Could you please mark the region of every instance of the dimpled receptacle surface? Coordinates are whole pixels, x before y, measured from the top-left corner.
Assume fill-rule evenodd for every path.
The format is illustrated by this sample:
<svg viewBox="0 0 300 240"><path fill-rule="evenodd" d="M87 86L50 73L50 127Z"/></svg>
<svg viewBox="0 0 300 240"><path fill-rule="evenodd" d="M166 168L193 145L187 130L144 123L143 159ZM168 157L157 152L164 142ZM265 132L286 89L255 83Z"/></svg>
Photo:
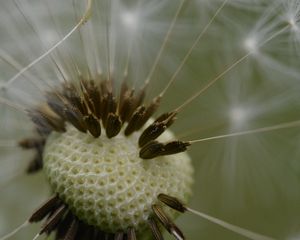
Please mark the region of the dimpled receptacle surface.
<svg viewBox="0 0 300 240"><path fill-rule="evenodd" d="M185 153L161 157L149 160L143 160L139 158L139 149L137 143L140 132L135 133L126 138L122 133L111 139L103 135L96 139L88 134L82 133L71 126L67 126L67 131L63 133L51 133L46 143L44 154L44 165L46 174L52 188L63 200L77 217L88 224L99 227L102 231L113 232L125 229L130 226L139 231L145 227L147 218L152 214L151 205L157 202L157 194L163 193L175 196L184 201L190 196L191 190L193 170L189 156ZM172 136L172 132L168 131L160 137L161 141L169 140Z"/></svg>

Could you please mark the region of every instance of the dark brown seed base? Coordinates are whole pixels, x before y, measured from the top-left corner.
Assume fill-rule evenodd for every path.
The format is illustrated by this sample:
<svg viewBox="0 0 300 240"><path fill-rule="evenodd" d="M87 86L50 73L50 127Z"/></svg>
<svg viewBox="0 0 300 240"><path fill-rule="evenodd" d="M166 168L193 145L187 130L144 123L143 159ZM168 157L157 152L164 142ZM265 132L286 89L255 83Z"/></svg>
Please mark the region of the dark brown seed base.
<svg viewBox="0 0 300 240"><path fill-rule="evenodd" d="M147 126L145 126L148 121L158 109L161 100L161 96L154 98L148 105L144 103L145 93L145 87L138 91L134 89L129 88L125 81L122 84L118 96L114 92L112 80L81 80L77 86L72 83L65 83L59 88L49 91L45 94L46 98L45 103L39 105L33 109L29 110L28 113L36 127L39 134L39 138L26 139L20 142L20 146L26 149L35 149L36 154L27 170L28 173L33 173L41 169L43 165L42 155L45 142L48 136L52 131L65 132L66 130L65 126L67 122L71 124L79 131L90 134L96 138L100 137L104 128L107 137L112 138L119 134L123 126L125 136L128 136L144 127L144 129L139 138L138 143L140 150L140 157L143 159L151 159L160 156L174 154L186 151L190 142L174 141L166 143L161 143L156 140L165 130L173 124L176 119L177 112L175 111L161 114L155 121Z"/></svg>
<svg viewBox="0 0 300 240"><path fill-rule="evenodd" d="M94 240L102 239L109 240L136 240L137 238L135 229L133 227L129 227L126 231L119 231L113 234L104 232L92 226L86 224L78 219L59 198L58 195L54 195L33 213L28 220L29 223L38 222L44 220L40 230L39 235L45 234L48 235L55 233L55 240L87 240L85 239ZM153 214L148 220L148 225L154 240L164 240L163 236L156 219L160 222L163 227L178 240L186 239L181 231L175 224L166 214L160 205L156 204L152 206ZM186 209L182 203L178 199L161 193L157 198L168 206L183 213Z"/></svg>

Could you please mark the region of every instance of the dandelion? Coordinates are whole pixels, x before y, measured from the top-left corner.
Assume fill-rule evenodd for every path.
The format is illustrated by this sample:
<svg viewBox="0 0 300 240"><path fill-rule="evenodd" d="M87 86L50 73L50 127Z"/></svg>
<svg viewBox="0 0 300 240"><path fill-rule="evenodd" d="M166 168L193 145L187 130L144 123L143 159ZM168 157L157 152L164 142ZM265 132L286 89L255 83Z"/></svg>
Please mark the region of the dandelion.
<svg viewBox="0 0 300 240"><path fill-rule="evenodd" d="M299 76L299 1L229 0L127 1L89 0L85 2L73 1L43 1L15 0L1 2L0 93L1 200L0 239L37 239L50 236L56 239L140 239L147 237L162 239L165 231L175 239L289 239L299 235L299 162L297 158L297 131L300 126L298 96ZM17 191L13 184L21 184ZM32 224L42 222L34 229Z"/></svg>

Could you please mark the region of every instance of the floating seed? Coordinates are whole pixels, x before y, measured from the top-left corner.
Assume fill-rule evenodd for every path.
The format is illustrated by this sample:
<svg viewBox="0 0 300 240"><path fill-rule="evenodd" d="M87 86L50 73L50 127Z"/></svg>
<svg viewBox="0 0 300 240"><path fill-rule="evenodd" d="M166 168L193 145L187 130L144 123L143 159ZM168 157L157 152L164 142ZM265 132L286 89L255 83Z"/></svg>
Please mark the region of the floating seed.
<svg viewBox="0 0 300 240"><path fill-rule="evenodd" d="M152 204L152 209L154 213L159 220L169 233L173 235L176 239L180 240L185 239L185 238L182 232L181 231L171 220L159 205L154 204L153 206Z"/></svg>
<svg viewBox="0 0 300 240"><path fill-rule="evenodd" d="M33 213L28 220L28 221L32 223L33 222L37 222L41 220L49 214L54 208L58 206L61 202L58 196L59 195L55 195L48 200Z"/></svg>
<svg viewBox="0 0 300 240"><path fill-rule="evenodd" d="M163 144L156 141L151 141L143 147L141 149L139 153L140 158L145 159L151 159L160 156L164 150L164 146Z"/></svg>
<svg viewBox="0 0 300 240"><path fill-rule="evenodd" d="M108 116L107 120L106 129L106 134L108 138L111 138L115 136L120 132L122 125L122 123L119 116L113 113L110 113Z"/></svg>
<svg viewBox="0 0 300 240"><path fill-rule="evenodd" d="M173 197L162 193L158 195L158 199L165 204L170 207L178 211L183 213L187 210L183 203L181 201L174 197Z"/></svg>
<svg viewBox="0 0 300 240"><path fill-rule="evenodd" d="M149 218L148 223L148 224L150 228L154 239L157 240L164 240L163 236L156 222L153 218Z"/></svg>

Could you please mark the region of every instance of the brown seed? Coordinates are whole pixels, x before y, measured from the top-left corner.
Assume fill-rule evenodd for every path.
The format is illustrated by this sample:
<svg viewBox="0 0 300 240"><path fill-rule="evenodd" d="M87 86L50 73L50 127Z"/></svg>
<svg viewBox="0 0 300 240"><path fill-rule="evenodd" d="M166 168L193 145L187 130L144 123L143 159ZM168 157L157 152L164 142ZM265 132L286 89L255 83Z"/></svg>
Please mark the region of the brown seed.
<svg viewBox="0 0 300 240"><path fill-rule="evenodd" d="M135 234L135 229L131 227L130 226L127 230L127 240L137 240L136 233Z"/></svg>
<svg viewBox="0 0 300 240"><path fill-rule="evenodd" d="M127 118L126 119L127 122L132 116L136 109L141 106L145 97L145 93L144 89L142 89L136 94L138 95L134 95L134 93L132 89L131 100L130 109L129 109Z"/></svg>
<svg viewBox="0 0 300 240"><path fill-rule="evenodd" d="M117 232L114 237L114 240L123 240L124 238L124 233L122 232Z"/></svg>
<svg viewBox="0 0 300 240"><path fill-rule="evenodd" d="M64 132L65 130L65 124L63 120L56 114L46 105L46 106L39 107L38 109L31 111L28 113L34 123L36 124L38 131L42 134L46 133L46 134L50 131L54 130L60 132Z"/></svg>
<svg viewBox="0 0 300 240"><path fill-rule="evenodd" d="M178 211L183 213L187 210L183 203L181 201L174 197L173 197L162 193L158 195L158 199L165 204L170 207Z"/></svg>
<svg viewBox="0 0 300 240"><path fill-rule="evenodd" d="M99 113L100 107L100 92L98 88L95 84L93 80L82 80L80 83L81 88L84 98L85 101L89 108L91 112L99 118L100 116L100 111Z"/></svg>
<svg viewBox="0 0 300 240"><path fill-rule="evenodd" d="M43 204L32 214L28 220L28 221L32 223L33 222L37 222L41 220L49 214L54 208L58 206L61 202L58 196L59 195L55 195L53 196Z"/></svg>
<svg viewBox="0 0 300 240"><path fill-rule="evenodd" d="M144 125L156 111L158 108L160 104L161 98L159 95L158 97L154 98L151 103L147 106L145 112L140 120L139 120L137 124L136 123L135 131L139 130L140 128L144 126Z"/></svg>
<svg viewBox="0 0 300 240"><path fill-rule="evenodd" d="M82 222L80 222L79 225L76 237L76 240L88 240L93 239L92 236L93 232L93 228L92 227L87 225Z"/></svg>
<svg viewBox="0 0 300 240"><path fill-rule="evenodd" d="M101 107L100 105L101 103L100 90L94 85L95 86L90 89L90 97L93 103L94 107L94 113L99 119L101 116L101 111L100 113Z"/></svg>
<svg viewBox="0 0 300 240"><path fill-rule="evenodd" d="M66 131L65 127L65 123L61 118L48 115L44 115L43 113L43 116L46 121L52 128L54 130L58 132L64 132Z"/></svg>
<svg viewBox="0 0 300 240"><path fill-rule="evenodd" d="M39 148L45 144L45 139L43 138L26 138L28 139L24 139L18 142L19 146L23 148L24 149L30 149L34 148L38 149Z"/></svg>
<svg viewBox="0 0 300 240"><path fill-rule="evenodd" d="M145 106L141 106L136 109L136 110L133 114L130 120L129 121L124 133L125 133L126 136L128 136L134 132L139 124L142 118L143 119L145 112L146 114L146 110Z"/></svg>
<svg viewBox="0 0 300 240"><path fill-rule="evenodd" d="M43 159L41 154L39 153L38 152L35 156L30 162L26 170L27 173L30 174L35 173L40 170L42 169L43 165Z"/></svg>
<svg viewBox="0 0 300 240"><path fill-rule="evenodd" d="M79 223L77 219L75 218L74 218L69 227L67 231L65 237L64 235L64 240L74 240L76 236L78 229Z"/></svg>
<svg viewBox="0 0 300 240"><path fill-rule="evenodd" d="M41 234L46 233L48 234L55 229L57 225L62 218L66 211L67 211L67 207L64 205L62 205L50 216L42 227L39 233L41 236Z"/></svg>
<svg viewBox="0 0 300 240"><path fill-rule="evenodd" d="M109 93L103 96L101 102L101 116L104 127L106 127L107 120L109 113L115 113L117 108L117 103L115 98L111 92L109 92Z"/></svg>
<svg viewBox="0 0 300 240"><path fill-rule="evenodd" d="M164 151L160 154L163 155L170 155L175 154L186 151L188 146L192 145L188 142L177 141L173 141L164 145Z"/></svg>
<svg viewBox="0 0 300 240"><path fill-rule="evenodd" d="M151 159L160 156L164 150L164 146L163 144L156 141L150 141L149 143L142 147L139 153L140 158L145 159Z"/></svg>
<svg viewBox="0 0 300 240"><path fill-rule="evenodd" d="M88 130L93 137L98 138L101 134L101 126L99 121L91 114L88 114L90 115L84 117L84 119L85 125Z"/></svg>
<svg viewBox="0 0 300 240"><path fill-rule="evenodd" d="M88 112L87 107L85 103L84 98L79 95L78 91L74 85L70 83L68 86L64 88L62 93L60 94L63 96L59 96L61 102L62 100L64 107L68 105L70 105L74 108L78 109L82 115L86 115ZM60 116L62 116L61 113Z"/></svg>
<svg viewBox="0 0 300 240"><path fill-rule="evenodd" d="M169 113L165 113L161 115L149 126L144 130L139 139L139 146L141 147L151 140L155 140L158 137L170 126L174 123L177 112L171 112Z"/></svg>
<svg viewBox="0 0 300 240"><path fill-rule="evenodd" d="M139 138L138 143L141 148L149 142L156 139L158 137L165 131L167 127L165 123L163 122L155 122L149 125L143 132Z"/></svg>
<svg viewBox="0 0 300 240"><path fill-rule="evenodd" d="M159 205L155 204L151 206L154 213L158 219L170 234L171 234L178 240L182 240L186 238L184 236L180 229L176 226Z"/></svg>
<svg viewBox="0 0 300 240"><path fill-rule="evenodd" d="M120 132L122 125L122 123L119 116L113 113L109 113L107 120L106 129L106 134L108 138L111 138L115 136Z"/></svg>
<svg viewBox="0 0 300 240"><path fill-rule="evenodd" d="M164 240L163 236L156 222L153 218L149 218L148 223L148 224L150 228L154 239L157 240Z"/></svg>
<svg viewBox="0 0 300 240"><path fill-rule="evenodd" d="M122 101L120 100L119 104L119 108L118 110L120 117L122 121L123 122L128 121L131 117L134 110L134 105L133 90L129 91L127 91L123 97Z"/></svg>
<svg viewBox="0 0 300 240"><path fill-rule="evenodd" d="M78 109L73 107L70 105L68 105L64 110L65 118L76 128L80 131L84 133L86 133L87 129L84 122L83 116Z"/></svg>
<svg viewBox="0 0 300 240"><path fill-rule="evenodd" d="M66 215L59 223L57 226L55 236L55 240L61 240L65 237L70 226L72 222L75 218L75 216L69 211Z"/></svg>
<svg viewBox="0 0 300 240"><path fill-rule="evenodd" d="M48 106L50 107L52 111L53 111L59 116L62 118L63 118L64 114L64 103L60 97L59 98L58 93L52 92L48 92L47 94L46 92L46 97Z"/></svg>

